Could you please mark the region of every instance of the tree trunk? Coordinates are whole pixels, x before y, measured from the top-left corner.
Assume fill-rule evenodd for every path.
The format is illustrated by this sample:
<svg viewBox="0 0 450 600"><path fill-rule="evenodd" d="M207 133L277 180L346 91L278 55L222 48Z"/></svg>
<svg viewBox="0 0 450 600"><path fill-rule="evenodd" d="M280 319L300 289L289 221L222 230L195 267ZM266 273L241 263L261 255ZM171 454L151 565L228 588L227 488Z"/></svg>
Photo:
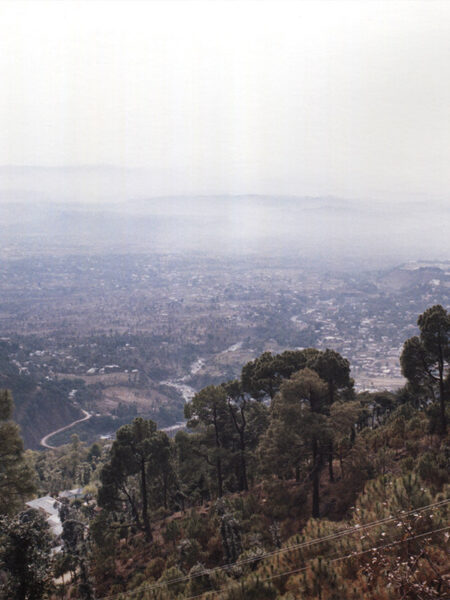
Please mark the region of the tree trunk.
<svg viewBox="0 0 450 600"><path fill-rule="evenodd" d="M329 380L328 383L329 393L330 407L334 402L334 384L333 380Z"/></svg>
<svg viewBox="0 0 450 600"><path fill-rule="evenodd" d="M17 600L26 600L27 594L27 584L25 581L21 581L16 595Z"/></svg>
<svg viewBox="0 0 450 600"><path fill-rule="evenodd" d="M240 451L241 473L241 491L248 491L248 487L247 470L245 452L245 447L244 430L240 434L240 447L241 445Z"/></svg>
<svg viewBox="0 0 450 600"><path fill-rule="evenodd" d="M440 417L441 421L440 426L440 431L441 435L446 435L447 425L446 421L445 400L444 379L443 375L444 367L444 362L443 353L441 345L439 345L439 379L440 401Z"/></svg>
<svg viewBox="0 0 450 600"><path fill-rule="evenodd" d="M229 408L235 428L239 436L240 446L240 463L241 469L240 480L241 478L240 487L240 491L248 491L248 486L247 469L245 452L246 448L245 437L246 422L245 415L245 404L241 406L240 410L242 422L242 426L239 426L236 416L230 403L229 404Z"/></svg>
<svg viewBox="0 0 450 600"><path fill-rule="evenodd" d="M223 495L223 484L222 465L220 456L219 452L221 447L218 429L217 422L216 412L214 408L214 419L215 441L217 454L216 461L216 468L218 488L218 496L220 499Z"/></svg>
<svg viewBox="0 0 450 600"><path fill-rule="evenodd" d="M341 452L339 456L339 460L340 466L342 480L344 477L344 469L342 453Z"/></svg>
<svg viewBox="0 0 450 600"><path fill-rule="evenodd" d="M328 456L329 478L330 482L334 482L333 460L333 442L331 441L329 442L328 455Z"/></svg>
<svg viewBox="0 0 450 600"><path fill-rule="evenodd" d="M134 498L133 493L131 492L129 493L127 489L123 486L122 490L125 494L127 497L128 501L130 505L132 515L135 521L136 525L139 530L141 529L141 523L139 515Z"/></svg>
<svg viewBox="0 0 450 600"><path fill-rule="evenodd" d="M312 474L313 486L312 509L312 518L319 518L320 514L320 498L319 496L320 492L319 488L320 484L320 457L319 455L317 439L314 436L313 443L313 469Z"/></svg>
<svg viewBox="0 0 450 600"><path fill-rule="evenodd" d="M218 496L220 499L223 495L223 483L222 466L220 457L218 457L216 463L217 476L218 486Z"/></svg>
<svg viewBox="0 0 450 600"><path fill-rule="evenodd" d="M147 488L146 481L145 464L145 460L141 458L141 483L142 505L142 521L143 521L145 537L147 541L152 541L152 534L148 514L148 505Z"/></svg>
<svg viewBox="0 0 450 600"><path fill-rule="evenodd" d="M168 508L167 495L168 486L167 481L167 473L166 471L163 475L163 504L165 509L167 509Z"/></svg>

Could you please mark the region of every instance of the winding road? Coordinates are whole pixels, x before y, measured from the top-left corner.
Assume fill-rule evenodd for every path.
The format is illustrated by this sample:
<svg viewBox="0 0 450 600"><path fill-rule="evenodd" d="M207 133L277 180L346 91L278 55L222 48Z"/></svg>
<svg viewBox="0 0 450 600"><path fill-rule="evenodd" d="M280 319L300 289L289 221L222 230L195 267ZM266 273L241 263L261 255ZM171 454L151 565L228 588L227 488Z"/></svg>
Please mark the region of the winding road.
<svg viewBox="0 0 450 600"><path fill-rule="evenodd" d="M44 436L40 441L40 445L44 447L50 449L54 449L58 447L48 444L49 438L72 427L77 424L90 419L93 415L83 409L79 409L84 413L84 417L75 421Z"/></svg>

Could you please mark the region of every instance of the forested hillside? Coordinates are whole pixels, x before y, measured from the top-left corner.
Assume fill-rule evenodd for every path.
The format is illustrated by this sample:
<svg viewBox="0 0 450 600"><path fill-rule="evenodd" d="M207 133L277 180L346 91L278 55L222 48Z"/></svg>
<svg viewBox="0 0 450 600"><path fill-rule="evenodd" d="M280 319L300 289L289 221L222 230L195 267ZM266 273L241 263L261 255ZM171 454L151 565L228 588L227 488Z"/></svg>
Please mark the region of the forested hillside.
<svg viewBox="0 0 450 600"><path fill-rule="evenodd" d="M24 373L10 358L10 353L18 349L11 342L0 341L0 388L12 390L15 401L15 410L14 419L21 423L24 440L27 447L38 448L41 437L53 429L61 427L80 417L81 413L68 399L68 395L73 387L74 383L68 380L53 380L37 378L33 372L28 370Z"/></svg>
<svg viewBox="0 0 450 600"><path fill-rule="evenodd" d="M448 553L449 525L449 474L450 314L438 304L418 316L419 335L405 341L400 364L408 384L396 392L355 392L349 361L334 350L301 349L274 354L266 352L243 366L240 378L204 388L185 405L187 428L171 438L150 420L139 417L117 430L115 440L85 445L74 435L69 445L42 453L23 451L17 429L11 421L11 399L6 393L1 396L0 427L4 433L0 456L0 472L9 484L0 486L2 526L0 537L0 587L2 598L28 598L162 600L189 598L232 600L293 600L301 597L322 600L359 600L430 599L450 597ZM33 510L18 513L34 488L37 496L57 496L61 491L82 487L71 500L68 493L60 500L59 511L62 527L60 551L50 554L51 540L46 523Z"/></svg>

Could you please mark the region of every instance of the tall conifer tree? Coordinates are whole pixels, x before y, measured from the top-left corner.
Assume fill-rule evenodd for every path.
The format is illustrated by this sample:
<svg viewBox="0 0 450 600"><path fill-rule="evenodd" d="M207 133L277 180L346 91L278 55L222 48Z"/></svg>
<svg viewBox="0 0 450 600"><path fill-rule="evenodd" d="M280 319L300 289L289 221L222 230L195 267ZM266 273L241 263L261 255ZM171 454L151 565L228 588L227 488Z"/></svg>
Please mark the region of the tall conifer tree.
<svg viewBox="0 0 450 600"><path fill-rule="evenodd" d="M0 515L14 515L21 507L25 499L33 494L35 490L34 475L30 467L25 460L23 443L18 426L12 421L13 407L13 401L11 393L7 390L0 390Z"/></svg>

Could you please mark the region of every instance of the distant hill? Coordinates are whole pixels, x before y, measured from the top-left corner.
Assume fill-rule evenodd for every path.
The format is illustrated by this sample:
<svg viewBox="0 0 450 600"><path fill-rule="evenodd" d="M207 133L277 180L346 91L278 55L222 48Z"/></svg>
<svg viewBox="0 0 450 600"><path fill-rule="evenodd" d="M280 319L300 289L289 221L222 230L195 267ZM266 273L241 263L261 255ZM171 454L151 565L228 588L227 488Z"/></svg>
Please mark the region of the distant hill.
<svg viewBox="0 0 450 600"><path fill-rule="evenodd" d="M379 288L388 291L406 291L419 286L450 286L450 262L447 270L444 264L435 265L430 263L410 263L395 268L384 273L379 277L378 282Z"/></svg>
<svg viewBox="0 0 450 600"><path fill-rule="evenodd" d="M194 195L190 190L161 197L159 186L155 182L174 175L157 173L144 169L120 169L112 167L76 167L70 168L6 167L0 168L0 231L3 255L8 257L35 254L73 254L103 252L206 252L217 255L249 254L286 256L301 255L307 260L317 260L336 266L357 262L374 268L392 266L403 261L450 256L450 210L446 204L435 201L374 202L369 198L341 198L330 195L317 197L299 194L290 196L255 194L213 193L209 195Z"/></svg>

